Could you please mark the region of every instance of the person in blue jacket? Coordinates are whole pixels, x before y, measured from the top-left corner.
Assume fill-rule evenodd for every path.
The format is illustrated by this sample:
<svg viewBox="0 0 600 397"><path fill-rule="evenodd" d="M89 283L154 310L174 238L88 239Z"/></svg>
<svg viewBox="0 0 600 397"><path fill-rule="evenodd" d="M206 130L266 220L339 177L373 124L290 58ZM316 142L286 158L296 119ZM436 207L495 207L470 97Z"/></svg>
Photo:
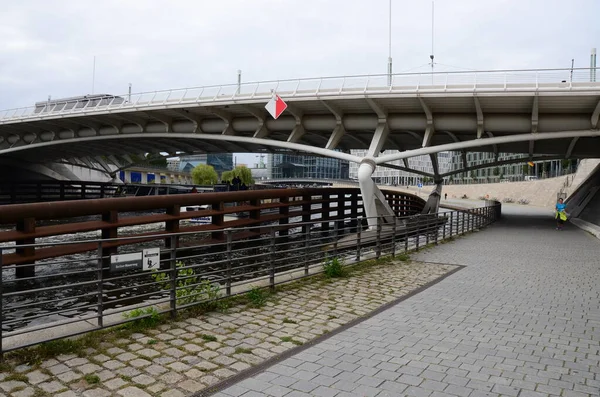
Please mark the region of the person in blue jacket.
<svg viewBox="0 0 600 397"><path fill-rule="evenodd" d="M557 221L557 230L562 230L563 228L564 223L567 219L566 211L565 210L566 206L563 202L563 198L560 198L557 203L555 207L556 211L556 213L555 217Z"/></svg>

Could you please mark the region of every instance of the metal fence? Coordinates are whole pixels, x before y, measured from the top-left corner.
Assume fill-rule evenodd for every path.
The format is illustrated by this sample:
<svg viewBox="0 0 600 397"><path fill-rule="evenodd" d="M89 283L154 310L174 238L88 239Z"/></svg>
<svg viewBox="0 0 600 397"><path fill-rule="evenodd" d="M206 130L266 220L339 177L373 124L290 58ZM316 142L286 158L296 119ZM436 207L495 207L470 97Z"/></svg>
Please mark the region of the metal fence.
<svg viewBox="0 0 600 397"><path fill-rule="evenodd" d="M295 224L293 229L276 225L256 227L261 232L246 240L234 240L237 229L224 229L225 240L211 244L199 244L209 233L193 232L166 234L162 237L172 240L169 248L160 248L148 243L140 244L133 241L135 237L86 241L97 245L97 250L86 255L54 258L36 263L35 277L15 278L16 265L1 266L0 291L0 353L56 339L119 325L159 313L175 317L179 310L246 293L253 288L270 288L322 272L324 262L336 258L347 265L385 256L405 253L485 227L499 218L501 208L499 202L487 202L485 207L397 218L391 224L380 218L375 229L369 231L365 217L329 220L323 218ZM107 258L102 247L115 241L123 243L120 252ZM46 243L34 247L69 245L79 242ZM199 243L179 247L176 240ZM2 247L0 255L14 248ZM132 312L141 316L132 318Z"/></svg>
<svg viewBox="0 0 600 397"><path fill-rule="evenodd" d="M42 118L70 114L87 114L122 109L134 109L174 105L262 99L269 99L274 91L287 98L313 97L319 95L340 96L362 94L443 92L474 90L501 91L544 90L598 90L600 83L595 82L594 69L576 68L574 69L551 69L416 73L404 73L391 75L391 84L387 84L388 75L369 75L326 77L256 82L198 87L194 87L121 95L107 95L102 100L86 97L62 101L58 100L38 103L34 106L4 110L0 110L0 124L8 122Z"/></svg>

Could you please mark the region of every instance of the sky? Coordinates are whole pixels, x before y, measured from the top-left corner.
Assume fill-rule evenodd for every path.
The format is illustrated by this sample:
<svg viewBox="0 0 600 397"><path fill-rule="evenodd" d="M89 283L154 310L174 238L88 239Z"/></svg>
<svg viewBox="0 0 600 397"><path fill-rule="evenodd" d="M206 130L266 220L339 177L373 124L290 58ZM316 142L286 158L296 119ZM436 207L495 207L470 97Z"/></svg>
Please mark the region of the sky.
<svg viewBox="0 0 600 397"><path fill-rule="evenodd" d="M293 78L386 73L389 39L389 0L180 0L167 2L152 0L59 0L47 1L35 0L12 2L7 1L0 15L0 109L28 106L47 99L82 95L94 93L125 94L131 82L133 92L230 83L236 83L238 68L244 82ZM545 68L570 68L572 58L576 67L588 67L591 47L600 47L599 0L435 0L433 47L436 71L482 70ZM432 0L392 0L391 48L395 73L406 71L430 71L429 56L432 50ZM239 155L238 162L256 162L254 155Z"/></svg>

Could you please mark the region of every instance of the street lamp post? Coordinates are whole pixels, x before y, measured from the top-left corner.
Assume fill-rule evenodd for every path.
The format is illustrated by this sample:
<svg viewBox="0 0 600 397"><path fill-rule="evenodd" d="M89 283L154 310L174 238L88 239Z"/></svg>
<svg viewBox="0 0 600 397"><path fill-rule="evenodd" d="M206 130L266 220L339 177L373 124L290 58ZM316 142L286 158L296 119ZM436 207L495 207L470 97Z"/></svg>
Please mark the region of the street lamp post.
<svg viewBox="0 0 600 397"><path fill-rule="evenodd" d="M388 82L388 86L392 86L392 65L391 46L391 42L392 34L391 30L392 14L392 0L389 0L389 27L388 54L388 62L387 66Z"/></svg>

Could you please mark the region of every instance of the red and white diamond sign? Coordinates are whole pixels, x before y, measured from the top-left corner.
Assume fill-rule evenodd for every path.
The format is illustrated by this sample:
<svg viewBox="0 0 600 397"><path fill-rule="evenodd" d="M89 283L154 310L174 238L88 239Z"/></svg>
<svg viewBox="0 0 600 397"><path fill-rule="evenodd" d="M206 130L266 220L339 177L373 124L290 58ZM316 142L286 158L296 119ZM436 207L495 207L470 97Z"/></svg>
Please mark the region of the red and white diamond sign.
<svg viewBox="0 0 600 397"><path fill-rule="evenodd" d="M284 112L287 107L287 105L278 95L274 95L271 99L266 105L265 107L267 111L271 114L274 119L276 119Z"/></svg>

